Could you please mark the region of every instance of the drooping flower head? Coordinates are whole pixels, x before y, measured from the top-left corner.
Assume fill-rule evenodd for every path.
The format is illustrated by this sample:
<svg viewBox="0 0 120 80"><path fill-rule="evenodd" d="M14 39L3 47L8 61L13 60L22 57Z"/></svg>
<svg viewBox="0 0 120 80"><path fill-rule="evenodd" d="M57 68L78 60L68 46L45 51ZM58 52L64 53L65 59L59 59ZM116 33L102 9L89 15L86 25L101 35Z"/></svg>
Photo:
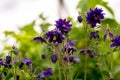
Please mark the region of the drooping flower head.
<svg viewBox="0 0 120 80"><path fill-rule="evenodd" d="M75 52L76 50L75 46L74 45L76 41L77 40L69 40L67 44L64 46L63 51L64 52L68 52L69 54Z"/></svg>
<svg viewBox="0 0 120 80"><path fill-rule="evenodd" d="M32 65L32 61L30 59L26 58L21 62L29 66L31 63Z"/></svg>
<svg viewBox="0 0 120 80"><path fill-rule="evenodd" d="M69 59L70 62L74 62L75 63L80 62L80 59L74 56L70 56Z"/></svg>
<svg viewBox="0 0 120 80"><path fill-rule="evenodd" d="M112 40L114 38L113 34L108 30L107 31L104 35L104 39L105 41L108 35Z"/></svg>
<svg viewBox="0 0 120 80"><path fill-rule="evenodd" d="M64 39L63 35L57 30L53 30L48 32L47 31L46 35L49 40L49 42L53 42L54 44L57 43L62 43L62 42Z"/></svg>
<svg viewBox="0 0 120 80"><path fill-rule="evenodd" d="M60 33L67 34L71 29L72 24L70 24L70 22L71 21L64 19L60 19L56 21L56 25L57 29L58 29L62 32Z"/></svg>
<svg viewBox="0 0 120 80"><path fill-rule="evenodd" d="M112 47L116 47L120 46L120 36L118 35L116 36L115 37L111 42L113 43L109 46Z"/></svg>
<svg viewBox="0 0 120 80"><path fill-rule="evenodd" d="M35 37L31 40L38 41L39 41L43 43L46 43L46 40L43 38L39 36Z"/></svg>
<svg viewBox="0 0 120 80"><path fill-rule="evenodd" d="M98 56L98 54L96 54L93 50L87 49L83 49L78 52L80 53L86 53L92 58L96 56Z"/></svg>
<svg viewBox="0 0 120 80"><path fill-rule="evenodd" d="M101 13L104 11L101 9L95 8L94 10L90 9L89 13L88 11L87 14L86 19L88 24L90 24L92 28L96 27L96 24L99 23L100 24L101 19L104 19L104 13Z"/></svg>
<svg viewBox="0 0 120 80"><path fill-rule="evenodd" d="M93 39L99 38L99 36L98 31L94 31L90 33L90 39L95 38Z"/></svg>
<svg viewBox="0 0 120 80"><path fill-rule="evenodd" d="M53 75L52 70L51 68L48 68L44 71L39 73L37 77L39 79L37 80L41 80L43 78L48 77Z"/></svg>

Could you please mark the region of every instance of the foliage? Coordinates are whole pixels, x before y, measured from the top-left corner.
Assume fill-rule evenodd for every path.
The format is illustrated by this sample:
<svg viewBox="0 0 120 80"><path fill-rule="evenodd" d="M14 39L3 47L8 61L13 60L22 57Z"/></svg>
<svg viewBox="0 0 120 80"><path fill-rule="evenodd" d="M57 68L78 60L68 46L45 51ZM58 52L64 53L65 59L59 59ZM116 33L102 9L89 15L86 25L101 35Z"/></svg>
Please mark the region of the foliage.
<svg viewBox="0 0 120 80"><path fill-rule="evenodd" d="M107 38L108 39L104 40L104 36L105 34L110 32L111 33L115 36L118 35L120 35L119 28L120 26L118 22L114 19L114 13L112 9L108 5L108 3L102 0L80 0L77 6L78 10L79 10L80 14L83 18L83 22L81 23L77 22L79 21L74 21L73 18L69 17L68 16L67 20L70 20L72 25L72 28L68 35L70 40L77 40L77 42L75 44L77 50L86 49L86 48L85 44L87 43L87 48L95 51L100 56L98 57L90 58L87 54L87 74L86 72L87 77L86 80L108 80L109 78L114 76L114 78L115 80L119 80L120 78L119 73L120 75L120 63L119 56L120 58L119 51L119 47L117 48L111 48L110 46L112 38L111 40L107 34ZM5 36L12 36L16 41L19 46L18 45L19 52L19 56L21 59L26 58L27 58L31 59L35 68L38 66L39 66L44 69L52 66L54 73L54 77L52 77L46 78L49 80L54 79L55 76L57 80L59 78L58 74L58 70L61 70L62 73L67 72L65 73L69 75L71 74L73 78L73 80L79 80L79 79L83 80L84 78L85 57L85 55L81 54L78 54L78 52L74 52L74 56L76 56L80 58L80 63L74 64L69 65L72 66L72 72L69 72L69 68L66 68L64 69L50 62L50 55L55 51L48 48L52 45L53 44L47 44L45 45L39 42L35 42L31 39L34 39L32 38L39 35L44 37L46 39L45 35L48 30L48 28L53 24L51 24L47 22L47 18L45 17L41 14L39 17L42 21L39 27L41 29L41 33L37 32L34 28L35 24L35 21L19 29L19 33L17 33L10 31L5 31ZM101 25L99 25L93 30L98 30L99 32L99 39L92 39L92 40L89 38L90 32L94 31L91 29L90 25L87 25L87 34L85 35L86 18L86 11L87 13L90 9L95 9L96 5L97 7L99 5L105 8L106 8L113 17L113 18L105 18L105 19L101 21ZM10 71L7 75L6 80L12 79L13 77L13 75ZM43 53L47 54L46 58L44 61L41 57L41 56ZM5 45L4 50L11 50L11 46L6 46ZM29 75L29 70L27 73L27 67L26 69L26 77L29 79L31 75ZM3 72L8 70L5 68L3 68ZM38 73L42 70L39 70L35 72ZM87 36L87 41L86 41L85 37ZM23 74L19 74L24 77L24 76ZM111 64L113 68L111 70ZM64 75L60 75L62 76L62 80ZM16 65L19 64L21 63L17 63Z"/></svg>

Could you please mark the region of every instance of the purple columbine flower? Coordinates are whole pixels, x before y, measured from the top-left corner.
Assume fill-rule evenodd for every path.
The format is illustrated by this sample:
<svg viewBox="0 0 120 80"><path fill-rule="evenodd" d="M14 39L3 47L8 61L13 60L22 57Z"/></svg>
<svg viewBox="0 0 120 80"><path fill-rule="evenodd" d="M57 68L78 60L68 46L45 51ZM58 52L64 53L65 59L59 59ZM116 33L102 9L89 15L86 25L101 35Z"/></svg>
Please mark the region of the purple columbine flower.
<svg viewBox="0 0 120 80"><path fill-rule="evenodd" d="M46 43L46 40L43 38L39 36L35 37L31 40L38 41L39 41L43 43Z"/></svg>
<svg viewBox="0 0 120 80"><path fill-rule="evenodd" d="M21 62L29 66L31 63L32 65L32 61L30 59L26 58Z"/></svg>
<svg viewBox="0 0 120 80"><path fill-rule="evenodd" d="M53 30L48 32L47 31L46 35L49 40L49 42L53 42L54 44L58 43L62 43L62 42L64 39L62 34L57 30Z"/></svg>
<svg viewBox="0 0 120 80"><path fill-rule="evenodd" d="M101 9L95 8L94 10L90 9L89 13L88 11L87 14L86 19L88 24L90 24L92 28L96 27L96 24L99 23L100 24L101 19L104 19L104 13L101 13L104 11Z"/></svg>
<svg viewBox="0 0 120 80"><path fill-rule="evenodd" d="M99 38L98 31L94 31L90 33L90 39L95 38L93 39Z"/></svg>
<svg viewBox="0 0 120 80"><path fill-rule="evenodd" d="M71 29L72 24L70 24L70 22L71 21L64 19L60 19L56 21L56 25L57 29L58 29L62 32L60 33L67 34Z"/></svg>
<svg viewBox="0 0 120 80"><path fill-rule="evenodd" d="M77 40L69 40L67 44L64 46L63 51L64 52L68 52L69 54L75 52L76 51L76 47L75 49L74 45L76 41Z"/></svg>
<svg viewBox="0 0 120 80"><path fill-rule="evenodd" d="M56 63L58 56L57 58L57 54L52 54L51 57L51 61L54 63Z"/></svg>
<svg viewBox="0 0 120 80"><path fill-rule="evenodd" d="M41 80L43 78L48 77L53 75L52 70L51 68L48 68L44 71L39 73L37 77L39 79L37 80Z"/></svg>
<svg viewBox="0 0 120 80"><path fill-rule="evenodd" d="M116 47L120 46L120 36L118 35L116 36L115 37L111 42L113 43L109 46L112 47Z"/></svg>
<svg viewBox="0 0 120 80"><path fill-rule="evenodd" d="M80 59L76 57L72 56L70 56L69 59L70 62L74 62L75 63L80 62Z"/></svg>
<svg viewBox="0 0 120 80"><path fill-rule="evenodd" d="M86 53L92 58L96 56L98 56L93 50L87 49L83 49L78 52L80 53Z"/></svg>

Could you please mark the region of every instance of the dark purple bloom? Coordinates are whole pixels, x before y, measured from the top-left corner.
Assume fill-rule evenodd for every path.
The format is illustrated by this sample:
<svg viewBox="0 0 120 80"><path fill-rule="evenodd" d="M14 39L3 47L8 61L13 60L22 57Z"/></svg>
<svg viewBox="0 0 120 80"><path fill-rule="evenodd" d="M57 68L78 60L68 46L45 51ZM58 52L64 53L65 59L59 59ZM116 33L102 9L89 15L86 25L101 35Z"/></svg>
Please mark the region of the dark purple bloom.
<svg viewBox="0 0 120 80"><path fill-rule="evenodd" d="M91 58L92 58L96 56L98 56L93 50L89 50L88 48L87 52Z"/></svg>
<svg viewBox="0 0 120 80"><path fill-rule="evenodd" d="M64 46L63 51L64 52L68 52L69 54L75 52L76 51L76 47L75 49L74 45L76 41L77 40L69 40L67 44Z"/></svg>
<svg viewBox="0 0 120 80"><path fill-rule="evenodd" d="M106 40L107 36L107 32L105 35L104 33L104 40Z"/></svg>
<svg viewBox="0 0 120 80"><path fill-rule="evenodd" d="M56 25L57 29L58 29L62 32L60 33L67 34L71 29L72 24L70 24L70 22L71 21L64 19L60 19L56 21Z"/></svg>
<svg viewBox="0 0 120 80"><path fill-rule="evenodd" d="M47 58L46 57L46 54L42 54L41 57L43 59Z"/></svg>
<svg viewBox="0 0 120 80"><path fill-rule="evenodd" d="M78 16L77 18L80 23L81 23L83 19L82 16Z"/></svg>
<svg viewBox="0 0 120 80"><path fill-rule="evenodd" d="M6 56L5 64L6 62L6 64L10 64L11 60L11 56Z"/></svg>
<svg viewBox="0 0 120 80"><path fill-rule="evenodd" d="M93 39L99 38L98 31L94 31L90 33L90 39L95 38Z"/></svg>
<svg viewBox="0 0 120 80"><path fill-rule="evenodd" d="M52 70L51 68L47 68L46 70L38 74L37 78L39 79L37 80L41 80L43 78L48 77L53 75Z"/></svg>
<svg viewBox="0 0 120 80"><path fill-rule="evenodd" d="M80 59L76 57L72 56L70 56L69 59L70 62L74 62L75 63L80 62Z"/></svg>
<svg viewBox="0 0 120 80"><path fill-rule="evenodd" d="M56 63L58 56L57 58L57 54L52 54L51 57L51 61L54 63Z"/></svg>
<svg viewBox="0 0 120 80"><path fill-rule="evenodd" d="M39 36L35 37L31 40L38 41L39 41L43 43L46 43L46 40L43 38Z"/></svg>
<svg viewBox="0 0 120 80"><path fill-rule="evenodd" d="M106 40L107 36L108 35L112 40L114 38L113 34L108 30L105 34L104 36L104 40Z"/></svg>
<svg viewBox="0 0 120 80"><path fill-rule="evenodd" d="M114 38L113 34L110 32L109 31L109 36L110 38Z"/></svg>
<svg viewBox="0 0 120 80"><path fill-rule="evenodd" d="M116 37L111 41L113 43L109 46L112 47L116 47L120 46L120 36L116 35L118 36L114 36Z"/></svg>
<svg viewBox="0 0 120 80"><path fill-rule="evenodd" d="M98 56L93 50L87 49L83 49L78 52L80 53L86 53L92 58L96 56Z"/></svg>
<svg viewBox="0 0 120 80"><path fill-rule="evenodd" d="M87 14L86 19L88 24L90 24L92 28L96 27L96 24L99 23L100 24L101 19L104 19L104 13L101 13L104 11L101 9L95 8L94 10L90 9L89 13L88 11Z"/></svg>
<svg viewBox="0 0 120 80"><path fill-rule="evenodd" d="M26 58L21 62L29 66L31 63L32 65L32 61L30 59Z"/></svg>
<svg viewBox="0 0 120 80"><path fill-rule="evenodd" d="M48 32L47 31L46 35L49 40L49 42L53 42L54 44L57 43L62 43L62 42L64 39L62 34L57 30L53 30Z"/></svg>
<svg viewBox="0 0 120 80"><path fill-rule="evenodd" d="M5 63L0 57L0 66L4 66L5 64Z"/></svg>

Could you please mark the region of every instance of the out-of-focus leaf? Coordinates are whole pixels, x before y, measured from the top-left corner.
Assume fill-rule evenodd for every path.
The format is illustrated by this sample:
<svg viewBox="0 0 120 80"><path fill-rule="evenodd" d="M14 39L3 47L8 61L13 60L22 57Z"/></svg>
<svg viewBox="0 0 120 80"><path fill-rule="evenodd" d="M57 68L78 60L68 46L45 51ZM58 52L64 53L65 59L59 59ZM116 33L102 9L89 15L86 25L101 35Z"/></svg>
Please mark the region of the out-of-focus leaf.
<svg viewBox="0 0 120 80"><path fill-rule="evenodd" d="M10 72L6 77L6 79L4 80L10 80L13 76L12 72L11 74Z"/></svg>
<svg viewBox="0 0 120 80"><path fill-rule="evenodd" d="M12 35L16 34L12 31L6 31L4 32L5 36Z"/></svg>
<svg viewBox="0 0 120 80"><path fill-rule="evenodd" d="M39 16L39 18L43 19L41 20L46 20L47 18L46 16L45 18L42 12Z"/></svg>
<svg viewBox="0 0 120 80"><path fill-rule="evenodd" d="M25 32L29 34L33 34L32 35L37 33L34 29L34 22L32 23L27 25L21 28L20 29L20 30Z"/></svg>
<svg viewBox="0 0 120 80"><path fill-rule="evenodd" d="M88 3L87 5L88 1L89 0L80 0L80 1L77 6L77 8L81 9L81 12L84 13L88 10Z"/></svg>
<svg viewBox="0 0 120 80"><path fill-rule="evenodd" d="M5 45L4 50L10 50L11 48L11 46L6 46Z"/></svg>
<svg viewBox="0 0 120 80"><path fill-rule="evenodd" d="M113 28L118 27L119 24L116 22L116 20L108 18L107 18L102 21L102 25L107 26L105 25L109 25L110 28Z"/></svg>
<svg viewBox="0 0 120 80"><path fill-rule="evenodd" d="M51 26L51 24L46 22L44 22L40 24L40 26L43 31L48 29L49 26Z"/></svg>
<svg viewBox="0 0 120 80"><path fill-rule="evenodd" d="M110 77L109 72L105 70L103 71L103 75L104 75L108 77Z"/></svg>

